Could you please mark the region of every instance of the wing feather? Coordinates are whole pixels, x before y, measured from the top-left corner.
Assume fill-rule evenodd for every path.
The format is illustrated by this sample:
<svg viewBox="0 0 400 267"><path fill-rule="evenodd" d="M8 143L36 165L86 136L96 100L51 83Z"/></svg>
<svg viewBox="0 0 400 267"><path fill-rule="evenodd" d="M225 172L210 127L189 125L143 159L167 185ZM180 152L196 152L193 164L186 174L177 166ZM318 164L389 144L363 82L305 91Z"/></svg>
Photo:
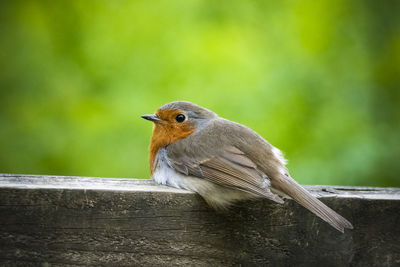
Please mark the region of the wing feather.
<svg viewBox="0 0 400 267"><path fill-rule="evenodd" d="M249 159L242 151L235 147L231 146L227 146L221 148L216 155L211 156L203 151L202 157L198 158L176 155L171 153L168 157L173 168L177 171L186 175L189 175L208 180L215 183L226 187L233 188L247 192L257 196L260 196L268 198L279 203L283 203L283 200L277 195L271 192L269 187L270 183L269 179L267 175L258 170L256 164Z"/></svg>

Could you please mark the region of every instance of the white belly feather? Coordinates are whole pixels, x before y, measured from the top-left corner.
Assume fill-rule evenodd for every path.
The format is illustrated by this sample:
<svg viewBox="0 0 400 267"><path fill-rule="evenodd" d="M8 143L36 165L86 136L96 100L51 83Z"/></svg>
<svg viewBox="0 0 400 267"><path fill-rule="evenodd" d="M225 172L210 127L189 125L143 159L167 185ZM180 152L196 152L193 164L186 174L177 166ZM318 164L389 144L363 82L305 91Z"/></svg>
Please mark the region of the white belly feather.
<svg viewBox="0 0 400 267"><path fill-rule="evenodd" d="M256 197L243 191L231 189L230 188L221 186L204 179L192 176L185 175L174 170L171 165L164 148L161 148L158 153L155 161L157 165L152 177L156 183L173 187L188 190L199 193L207 202L207 203L215 208L225 208L234 202Z"/></svg>

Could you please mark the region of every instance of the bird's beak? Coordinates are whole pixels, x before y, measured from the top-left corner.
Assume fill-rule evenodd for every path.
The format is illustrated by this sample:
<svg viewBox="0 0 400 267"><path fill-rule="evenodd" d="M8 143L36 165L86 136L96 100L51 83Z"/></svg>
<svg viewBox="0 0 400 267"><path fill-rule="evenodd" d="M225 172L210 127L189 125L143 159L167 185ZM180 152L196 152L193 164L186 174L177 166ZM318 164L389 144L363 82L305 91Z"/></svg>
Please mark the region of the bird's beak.
<svg viewBox="0 0 400 267"><path fill-rule="evenodd" d="M157 115L153 114L149 114L147 115L142 115L141 117L144 119L154 122L160 122L161 120Z"/></svg>

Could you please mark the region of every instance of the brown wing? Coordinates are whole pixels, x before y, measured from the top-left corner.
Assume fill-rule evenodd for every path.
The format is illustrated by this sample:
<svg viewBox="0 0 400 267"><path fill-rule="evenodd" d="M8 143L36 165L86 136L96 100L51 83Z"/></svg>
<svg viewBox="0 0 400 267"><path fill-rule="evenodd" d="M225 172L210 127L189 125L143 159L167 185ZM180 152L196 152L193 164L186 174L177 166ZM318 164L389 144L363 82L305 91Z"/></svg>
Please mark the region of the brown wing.
<svg viewBox="0 0 400 267"><path fill-rule="evenodd" d="M256 164L252 161L241 151L235 147L231 146L226 146L219 150L216 156L209 156L206 152L196 153L202 155L200 158L196 158L185 156L177 155L173 153L168 153L168 157L173 168L178 171L184 174L206 179L219 185L237 189L259 196L265 197L279 203L283 203L283 200L277 195L271 192L269 188L270 183L269 179L265 174L258 170Z"/></svg>

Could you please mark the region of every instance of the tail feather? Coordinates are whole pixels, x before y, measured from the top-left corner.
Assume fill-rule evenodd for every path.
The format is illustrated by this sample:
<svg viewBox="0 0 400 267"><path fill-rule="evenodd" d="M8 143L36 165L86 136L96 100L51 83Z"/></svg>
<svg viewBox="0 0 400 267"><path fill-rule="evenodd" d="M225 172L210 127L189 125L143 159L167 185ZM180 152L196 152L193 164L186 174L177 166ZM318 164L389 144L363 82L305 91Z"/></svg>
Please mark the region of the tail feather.
<svg viewBox="0 0 400 267"><path fill-rule="evenodd" d="M294 180L289 177L285 177L286 179L281 180L277 189L283 193L289 196L319 217L330 224L332 226L339 231L343 233L345 228L353 229L352 224L346 219L327 206L315 197L313 196L305 189Z"/></svg>

